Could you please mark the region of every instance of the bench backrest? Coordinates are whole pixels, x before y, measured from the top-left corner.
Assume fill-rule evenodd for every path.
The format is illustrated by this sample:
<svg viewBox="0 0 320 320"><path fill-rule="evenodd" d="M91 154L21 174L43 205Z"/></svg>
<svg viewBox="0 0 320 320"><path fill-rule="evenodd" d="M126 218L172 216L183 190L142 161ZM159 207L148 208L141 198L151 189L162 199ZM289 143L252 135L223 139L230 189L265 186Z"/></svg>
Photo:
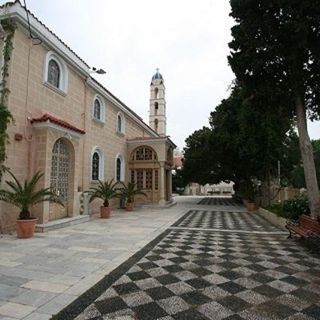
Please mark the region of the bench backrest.
<svg viewBox="0 0 320 320"><path fill-rule="evenodd" d="M318 220L314 219L313 219L309 216L305 215L302 215L299 220L299 225L303 227L312 231L320 234L320 223Z"/></svg>

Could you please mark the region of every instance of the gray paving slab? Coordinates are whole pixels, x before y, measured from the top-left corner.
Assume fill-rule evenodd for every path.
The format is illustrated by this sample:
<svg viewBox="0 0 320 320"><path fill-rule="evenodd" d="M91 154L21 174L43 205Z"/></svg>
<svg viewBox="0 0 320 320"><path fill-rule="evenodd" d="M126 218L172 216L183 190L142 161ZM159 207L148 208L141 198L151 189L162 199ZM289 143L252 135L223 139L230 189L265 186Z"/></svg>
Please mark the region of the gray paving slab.
<svg viewBox="0 0 320 320"><path fill-rule="evenodd" d="M168 209L138 209L130 213L114 209L112 218L107 220L96 218L88 222L44 233L36 233L34 238L26 240L18 239L13 235L5 235L0 240L0 319L46 320L84 292L137 251L170 226L182 215L186 212L186 205L182 204ZM193 200L194 206L197 200Z"/></svg>

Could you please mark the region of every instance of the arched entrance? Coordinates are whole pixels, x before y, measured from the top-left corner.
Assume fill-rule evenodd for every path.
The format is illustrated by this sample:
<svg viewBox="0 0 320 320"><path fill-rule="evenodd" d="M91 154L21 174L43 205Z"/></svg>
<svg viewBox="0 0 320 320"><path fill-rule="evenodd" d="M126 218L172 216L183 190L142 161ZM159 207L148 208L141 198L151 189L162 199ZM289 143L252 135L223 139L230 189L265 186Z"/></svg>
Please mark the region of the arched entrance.
<svg viewBox="0 0 320 320"><path fill-rule="evenodd" d="M62 138L57 140L54 144L52 151L50 186L51 190L57 194L60 199L64 204L64 207L58 204L50 203L49 220L53 220L66 217L68 216L68 201L70 196L70 183L71 169L70 171L71 163L71 155L70 148L66 141Z"/></svg>
<svg viewBox="0 0 320 320"><path fill-rule="evenodd" d="M138 188L142 189L145 193L147 197L137 196L136 199L137 202L144 202L157 203L160 198L159 189L160 165L158 161L158 156L154 149L148 146L140 146L133 150L130 156L129 166L131 178L131 182L136 183Z"/></svg>

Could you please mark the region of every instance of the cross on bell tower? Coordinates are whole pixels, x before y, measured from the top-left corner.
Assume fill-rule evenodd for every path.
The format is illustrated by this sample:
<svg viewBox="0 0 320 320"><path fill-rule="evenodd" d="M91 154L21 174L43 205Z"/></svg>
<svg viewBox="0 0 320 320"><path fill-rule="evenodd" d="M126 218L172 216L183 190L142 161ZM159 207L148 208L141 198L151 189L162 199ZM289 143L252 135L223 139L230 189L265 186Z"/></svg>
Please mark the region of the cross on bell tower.
<svg viewBox="0 0 320 320"><path fill-rule="evenodd" d="M153 75L150 87L150 103L149 122L149 126L154 130L161 136L166 136L166 111L165 90L164 81L162 76L159 72L159 68L157 68L155 74Z"/></svg>

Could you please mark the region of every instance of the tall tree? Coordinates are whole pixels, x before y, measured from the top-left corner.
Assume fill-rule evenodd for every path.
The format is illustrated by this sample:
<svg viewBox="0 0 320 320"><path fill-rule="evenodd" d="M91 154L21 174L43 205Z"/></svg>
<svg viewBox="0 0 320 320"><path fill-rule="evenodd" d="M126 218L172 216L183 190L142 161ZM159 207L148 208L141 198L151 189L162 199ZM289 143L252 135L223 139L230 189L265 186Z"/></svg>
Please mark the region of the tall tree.
<svg viewBox="0 0 320 320"><path fill-rule="evenodd" d="M219 182L215 175L213 173L214 168L217 166L217 161L213 158L217 155L211 150L214 150L214 140L213 135L211 129L207 127L203 127L202 129L196 131L186 139L186 146L184 149L184 159L182 171L181 173L183 177L183 179L186 183L195 182L202 184L211 183L215 183Z"/></svg>
<svg viewBox="0 0 320 320"><path fill-rule="evenodd" d="M311 212L313 218L320 214L320 198L317 180L312 147L307 128L307 115L312 119L319 119L320 111L320 0L270 0L266 1L256 0L230 0L232 11L230 15L235 19L236 24L232 29L233 40L229 45L231 49L229 61L239 83L247 88L250 96L257 100L268 102L268 109L272 111L278 108L287 108L287 116L295 118L297 123L300 148L303 164Z"/></svg>
<svg viewBox="0 0 320 320"><path fill-rule="evenodd" d="M262 111L264 106L260 103L253 106L253 99L244 100L244 89L236 85L232 90L230 97L222 101L211 114L210 123L211 128L205 127L195 132L186 139L185 158L182 174L187 181L198 182L202 184L209 183L217 183L231 180L238 185L250 186L254 179L264 180L277 174L277 163L285 152L286 146L285 142L288 138L287 133L291 126L290 122L286 117L282 117L282 110L280 109L273 113Z"/></svg>

